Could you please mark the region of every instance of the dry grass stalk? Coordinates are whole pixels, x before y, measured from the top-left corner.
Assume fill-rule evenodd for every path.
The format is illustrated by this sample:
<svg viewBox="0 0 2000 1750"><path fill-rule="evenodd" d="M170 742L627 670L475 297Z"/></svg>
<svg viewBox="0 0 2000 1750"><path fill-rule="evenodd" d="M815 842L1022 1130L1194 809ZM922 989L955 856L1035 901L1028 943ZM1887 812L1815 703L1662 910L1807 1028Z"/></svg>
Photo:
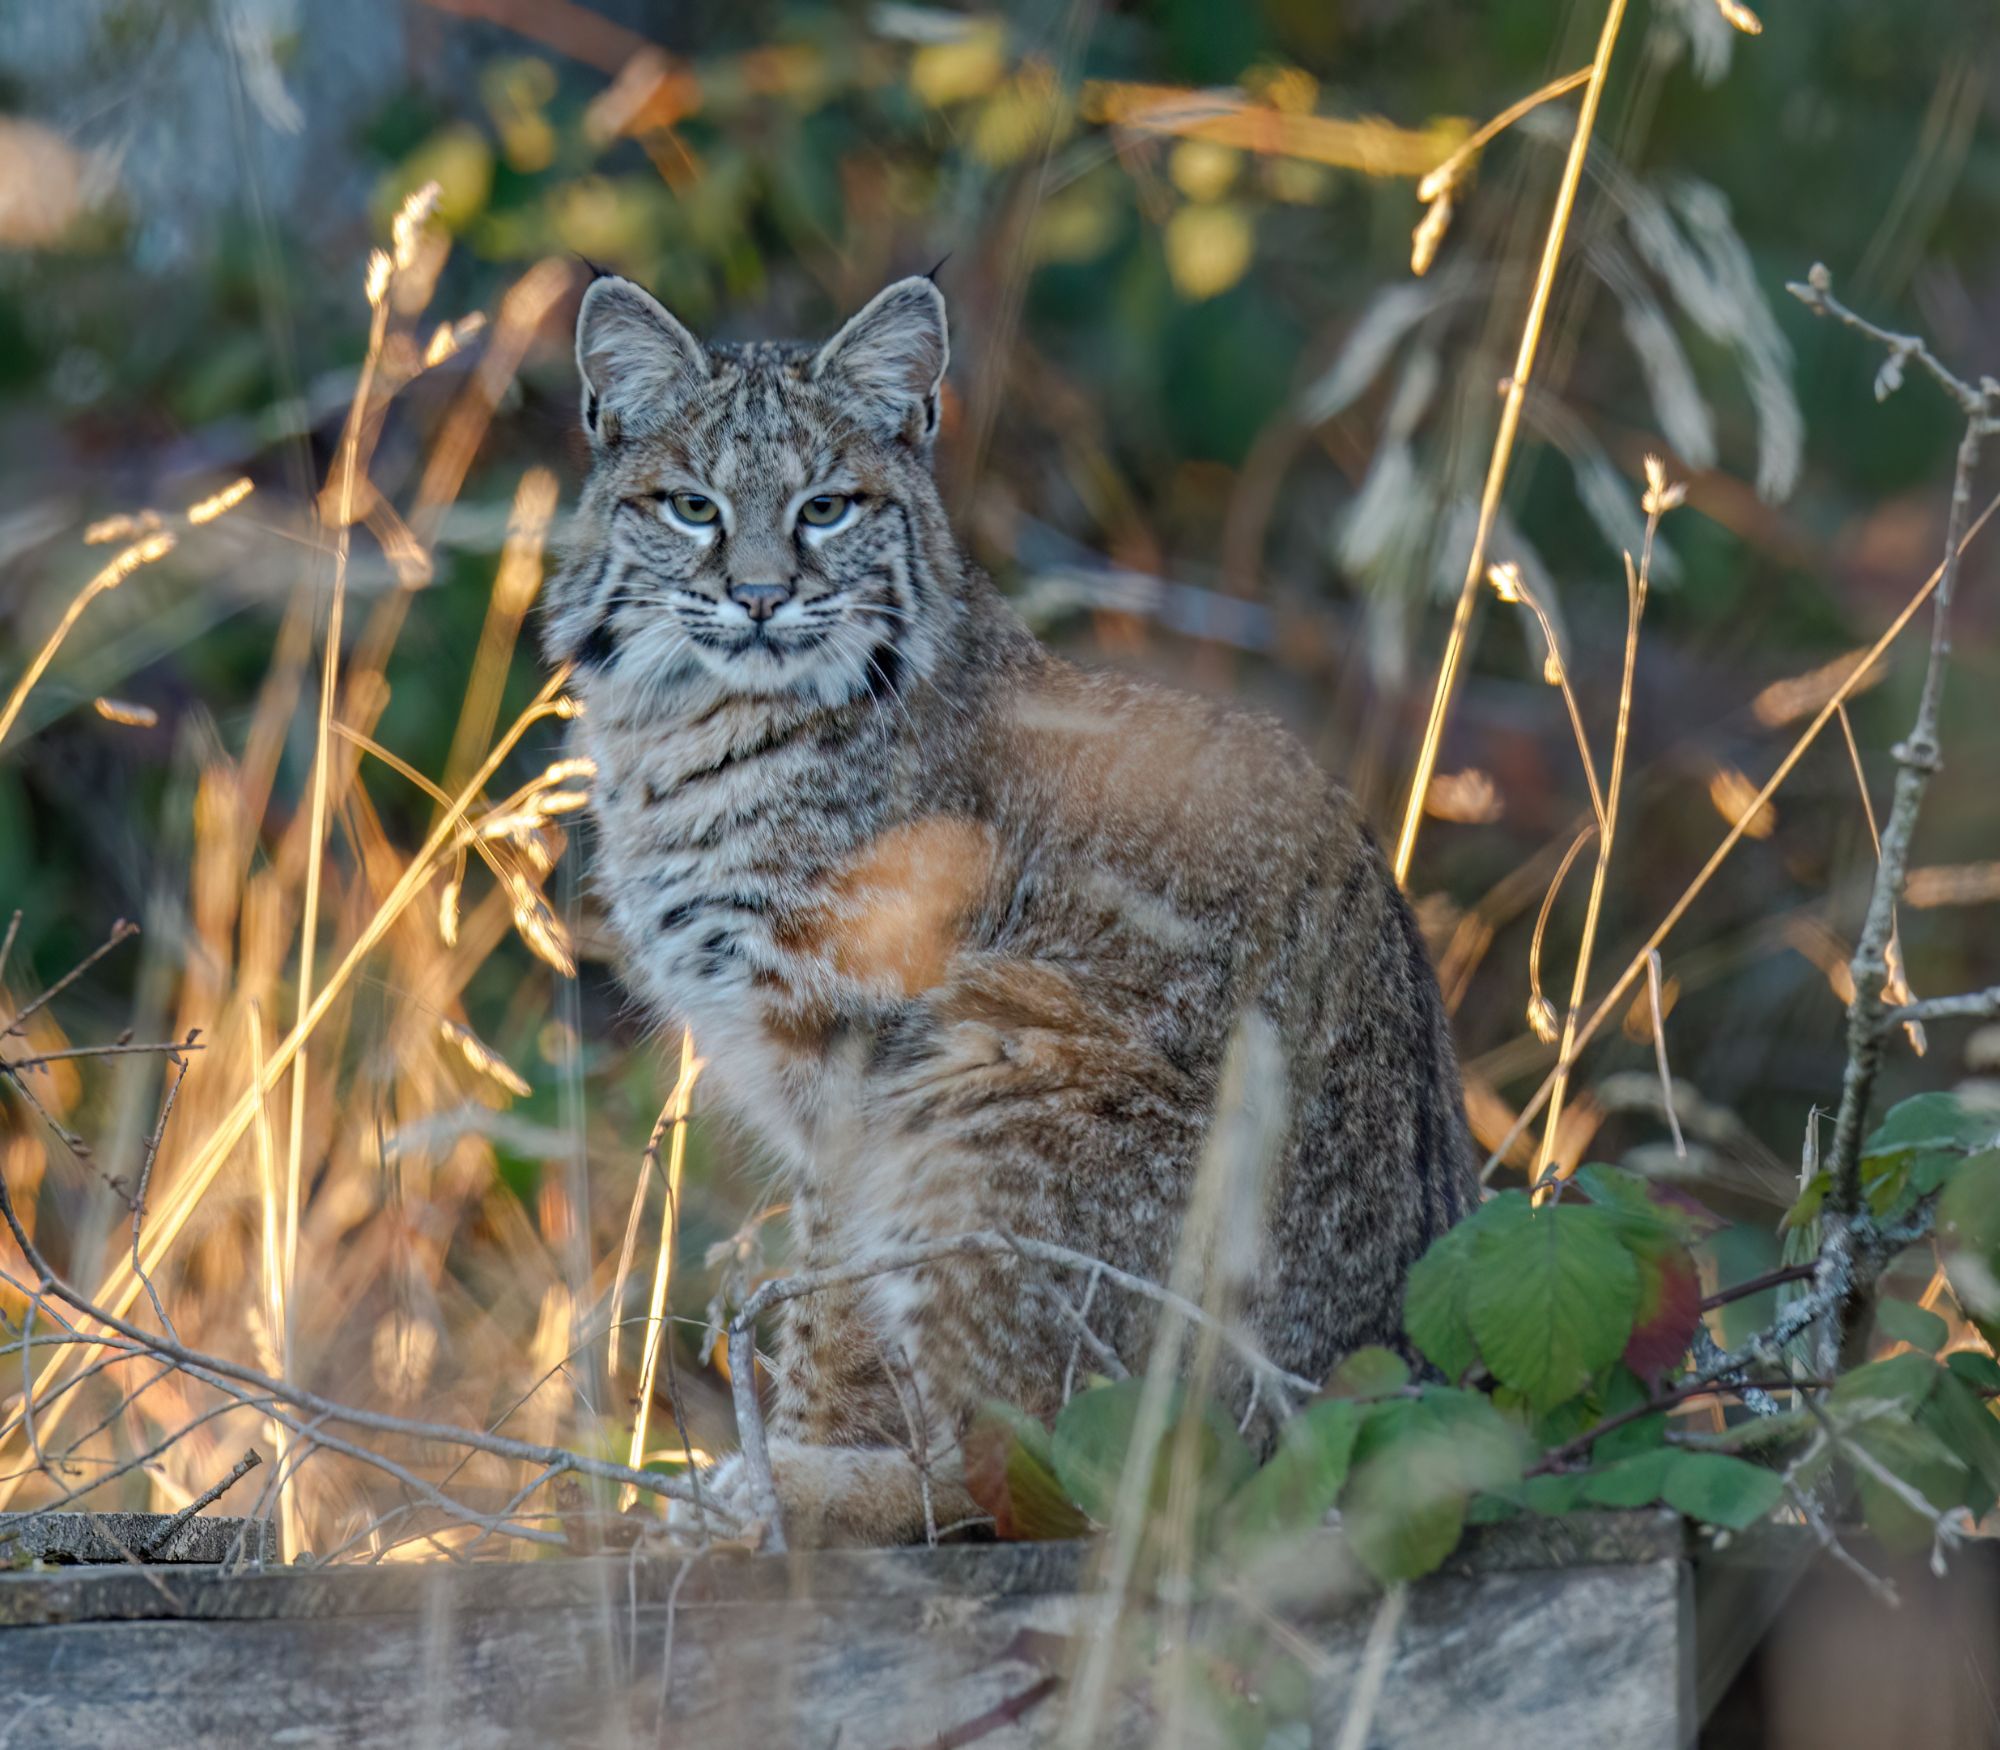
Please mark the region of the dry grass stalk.
<svg viewBox="0 0 2000 1750"><path fill-rule="evenodd" d="M1647 955L1662 946L1747 833L1746 817L1739 817L1577 1030L1570 1063L1595 1037L1645 974ZM1864 654L1863 658L1842 678L1757 792L1756 803L1765 804L1776 794L1848 697L1865 686L1876 663L1895 643L1940 584L1942 565L1918 588ZM1556 1072L1552 1070L1490 1152L1482 1173L1489 1178L1519 1138L1541 1113L1552 1091ZM1999 493L1966 525L1954 553L1961 554L2000 509Z"/></svg>
<svg viewBox="0 0 2000 1750"><path fill-rule="evenodd" d="M300 1047L326 1019L364 959L378 946L429 879L457 839L465 813L528 729L548 717L569 714L560 692L567 679L567 670L552 675L483 761L363 925L335 970L319 987L312 1004L270 1056L258 1088L245 1091L178 1172L158 1224L148 1241L144 1267L155 1270L252 1124L261 1099L289 1069ZM140 1288L135 1270L122 1259L107 1275L92 1301L120 1317L130 1308ZM49 1391L64 1363L58 1356L36 1376L31 1395L41 1397ZM0 1478L0 1503L11 1495L14 1484ZM0 1428L0 1441L22 1424L18 1420ZM79 1365L88 1366L97 1356L87 1351Z"/></svg>
<svg viewBox="0 0 2000 1750"><path fill-rule="evenodd" d="M635 1470L644 1463L651 1405L666 1327L675 1249L679 1232L681 1186L692 1090L703 1063L694 1054L692 1032L684 1028L680 1064L676 1085L661 1115L667 1130L667 1164L660 1235L643 1342L641 1364L628 1461ZM616 1378L615 1328L622 1311L622 1295L615 1288L612 1303L614 1334L610 1355L611 1377ZM657 1159L658 1129L647 1155ZM633 1498L629 1488L622 1504L631 1506Z"/></svg>
<svg viewBox="0 0 2000 1750"><path fill-rule="evenodd" d="M1650 578L1650 567L1659 522L1666 511L1682 502L1683 488L1668 484L1659 458L1646 458L1647 489L1643 503L1647 520L1640 558L1636 568L1629 553L1624 556L1628 618L1609 778L1591 885L1564 1023L1559 1059L1534 1176L1538 1186L1548 1179L1561 1125L1568 1078L1566 1065L1572 1061L1578 1018L1583 1005L1617 829L1624 776L1639 635Z"/></svg>
<svg viewBox="0 0 2000 1750"><path fill-rule="evenodd" d="M1405 887L1423 817L1423 800L1429 791L1469 637L1472 612L1487 564L1487 550L1507 476L1529 382L1533 371L1555 277L1612 55L1624 18L1625 0L1609 1L1548 228L1513 371L1509 378L1480 503L1471 551L1442 661L1393 859L1394 877Z"/></svg>

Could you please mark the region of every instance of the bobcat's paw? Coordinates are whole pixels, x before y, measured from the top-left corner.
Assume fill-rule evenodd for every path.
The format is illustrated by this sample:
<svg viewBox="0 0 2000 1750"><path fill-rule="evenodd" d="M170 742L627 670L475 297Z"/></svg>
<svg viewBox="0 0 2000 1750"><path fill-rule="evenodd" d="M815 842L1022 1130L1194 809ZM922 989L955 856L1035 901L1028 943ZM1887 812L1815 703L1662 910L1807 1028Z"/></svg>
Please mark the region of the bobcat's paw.
<svg viewBox="0 0 2000 1750"><path fill-rule="evenodd" d="M745 1539L754 1547L761 1545L767 1527L756 1511L748 1468L739 1453L699 1470L698 1481L702 1504L699 1508L691 1501L670 1498L667 1503L666 1526L676 1536L690 1542Z"/></svg>

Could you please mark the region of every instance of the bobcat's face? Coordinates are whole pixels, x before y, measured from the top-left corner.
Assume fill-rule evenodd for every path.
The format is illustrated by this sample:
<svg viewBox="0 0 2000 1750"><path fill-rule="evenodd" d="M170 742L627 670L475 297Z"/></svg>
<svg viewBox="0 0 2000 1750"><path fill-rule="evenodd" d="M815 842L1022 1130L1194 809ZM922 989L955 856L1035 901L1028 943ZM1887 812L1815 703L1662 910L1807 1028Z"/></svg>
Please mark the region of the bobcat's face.
<svg viewBox="0 0 2000 1750"><path fill-rule="evenodd" d="M725 695L796 694L831 706L865 694L894 695L935 646L940 602L922 553L944 519L927 466L947 348L942 297L927 279L892 285L826 345L705 346L635 284L605 277L587 291L577 324L584 421L596 458L582 519L600 536L596 551L580 553L551 604L550 641L560 653L622 685L656 688L703 676Z"/></svg>

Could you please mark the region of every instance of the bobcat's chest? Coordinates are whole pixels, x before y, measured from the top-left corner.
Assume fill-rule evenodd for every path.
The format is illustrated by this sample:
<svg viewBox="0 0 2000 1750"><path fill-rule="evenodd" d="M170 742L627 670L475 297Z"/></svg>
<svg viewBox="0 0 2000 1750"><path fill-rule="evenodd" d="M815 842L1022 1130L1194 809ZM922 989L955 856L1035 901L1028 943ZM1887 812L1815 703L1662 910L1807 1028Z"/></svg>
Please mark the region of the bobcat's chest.
<svg viewBox="0 0 2000 1750"><path fill-rule="evenodd" d="M691 1027L707 1084L795 1168L847 1152L867 1105L867 1038L879 1017L945 985L994 876L993 835L982 824L938 814L893 820L886 795L887 763L878 750L851 747L833 723L735 721L646 737L607 722L590 736L598 764L599 884L627 961L627 978L658 1019Z"/></svg>

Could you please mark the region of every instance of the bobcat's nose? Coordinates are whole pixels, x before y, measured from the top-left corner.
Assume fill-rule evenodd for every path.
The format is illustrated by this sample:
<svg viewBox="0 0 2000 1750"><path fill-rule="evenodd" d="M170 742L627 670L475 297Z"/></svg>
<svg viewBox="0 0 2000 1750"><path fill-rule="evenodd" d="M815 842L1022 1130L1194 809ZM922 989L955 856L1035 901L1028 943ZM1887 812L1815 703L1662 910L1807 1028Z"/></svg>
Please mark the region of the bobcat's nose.
<svg viewBox="0 0 2000 1750"><path fill-rule="evenodd" d="M790 585L779 583L750 583L731 585L728 590L729 598L746 611L752 621L760 623L769 619L779 607L791 599L794 592Z"/></svg>

